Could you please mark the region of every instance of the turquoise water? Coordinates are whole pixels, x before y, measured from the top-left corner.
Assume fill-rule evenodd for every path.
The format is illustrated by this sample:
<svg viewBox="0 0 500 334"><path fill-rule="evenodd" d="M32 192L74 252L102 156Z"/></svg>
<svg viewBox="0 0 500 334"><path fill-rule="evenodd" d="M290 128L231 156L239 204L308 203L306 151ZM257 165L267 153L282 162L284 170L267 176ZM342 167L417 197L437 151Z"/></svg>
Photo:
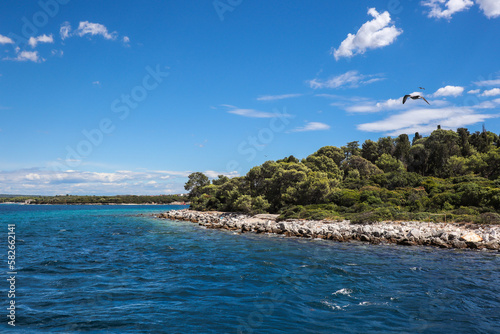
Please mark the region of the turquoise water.
<svg viewBox="0 0 500 334"><path fill-rule="evenodd" d="M73 332L118 333L468 333L500 333L500 253L433 249L435 248L374 245L288 238L276 236L248 234L238 235L230 231L204 229L196 224L153 219L146 214L182 207L156 206L32 206L0 205L0 268L3 282L0 312L3 319L0 330L24 333L69 333ZM7 224L15 224L16 240L15 327L8 325L9 290L7 256Z"/></svg>

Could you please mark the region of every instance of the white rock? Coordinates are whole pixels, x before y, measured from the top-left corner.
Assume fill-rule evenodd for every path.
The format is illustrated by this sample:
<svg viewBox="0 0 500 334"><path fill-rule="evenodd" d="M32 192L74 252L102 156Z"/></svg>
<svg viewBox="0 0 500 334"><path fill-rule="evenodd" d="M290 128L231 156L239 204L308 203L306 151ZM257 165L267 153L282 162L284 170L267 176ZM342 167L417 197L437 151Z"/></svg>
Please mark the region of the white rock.
<svg viewBox="0 0 500 334"><path fill-rule="evenodd" d="M468 242L479 242L483 240L480 236L473 232L469 232L461 236L460 240L462 240Z"/></svg>

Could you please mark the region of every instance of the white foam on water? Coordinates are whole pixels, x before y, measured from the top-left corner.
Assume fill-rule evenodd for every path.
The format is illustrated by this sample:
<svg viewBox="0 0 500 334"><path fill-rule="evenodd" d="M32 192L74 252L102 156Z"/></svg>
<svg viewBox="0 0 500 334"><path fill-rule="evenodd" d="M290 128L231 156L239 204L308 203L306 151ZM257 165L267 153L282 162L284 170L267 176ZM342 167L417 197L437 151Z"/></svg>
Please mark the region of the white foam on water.
<svg viewBox="0 0 500 334"><path fill-rule="evenodd" d="M343 307L340 306L334 303L329 302L329 301L324 300L320 302L322 303L322 304L332 309L333 310L343 310L343 308L347 306L347 305Z"/></svg>
<svg viewBox="0 0 500 334"><path fill-rule="evenodd" d="M342 289L335 291L337 292L332 293L332 295L340 295L338 294L346 295L350 297L350 294L353 293L353 290L345 288L342 288Z"/></svg>

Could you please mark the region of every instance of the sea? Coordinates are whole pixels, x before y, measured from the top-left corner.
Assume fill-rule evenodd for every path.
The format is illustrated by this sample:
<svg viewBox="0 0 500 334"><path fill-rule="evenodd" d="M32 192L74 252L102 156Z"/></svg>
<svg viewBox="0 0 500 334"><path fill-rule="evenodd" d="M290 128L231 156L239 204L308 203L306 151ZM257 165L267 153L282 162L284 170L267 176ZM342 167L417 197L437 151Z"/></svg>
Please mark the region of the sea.
<svg viewBox="0 0 500 334"><path fill-rule="evenodd" d="M385 333L500 333L500 253L491 251L447 250L437 248L338 242L208 229L193 223L157 219L151 214L186 208L182 206L115 205L111 206L6 205L0 205L0 299L1 333Z"/></svg>

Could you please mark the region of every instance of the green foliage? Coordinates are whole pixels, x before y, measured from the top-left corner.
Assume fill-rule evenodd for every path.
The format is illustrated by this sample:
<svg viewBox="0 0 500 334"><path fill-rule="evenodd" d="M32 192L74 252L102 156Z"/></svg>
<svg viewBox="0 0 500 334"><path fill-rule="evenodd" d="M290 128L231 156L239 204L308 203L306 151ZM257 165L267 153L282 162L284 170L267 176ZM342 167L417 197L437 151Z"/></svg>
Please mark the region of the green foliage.
<svg viewBox="0 0 500 334"><path fill-rule="evenodd" d="M470 135L467 129L458 129L457 132L439 129L432 132L430 136L424 137L416 133L411 143L407 135L401 135L396 138L384 137L376 141L366 140L360 149L357 140L341 147L326 146L301 160L291 156L275 161L267 161L261 165L253 167L245 176L234 178L220 176L211 182L202 173L193 173L185 187L190 191L193 209L206 210L237 211L253 214L264 212L280 213L282 219L294 218L301 219L341 219L346 218L361 222L388 220L423 220L442 221L452 219L462 221L495 223L500 212L500 137L488 132Z"/></svg>
<svg viewBox="0 0 500 334"><path fill-rule="evenodd" d="M402 161L395 158L386 153L384 153L376 160L375 165L383 171L386 172L401 172L406 170Z"/></svg>
<svg viewBox="0 0 500 334"><path fill-rule="evenodd" d="M373 141L369 139L368 139L362 144L361 155L362 157L367 160L373 163L377 160L380 155L378 151L378 143Z"/></svg>
<svg viewBox="0 0 500 334"><path fill-rule="evenodd" d="M328 219L329 220L337 220L341 219L336 211L336 206L332 204L323 204L319 205L309 205L305 206L299 205L287 207L287 208L283 210L277 220L295 219L318 220Z"/></svg>
<svg viewBox="0 0 500 334"><path fill-rule="evenodd" d="M186 197L178 195L139 196L133 195L101 196L84 196L68 195L62 196L58 195L58 196L13 196L0 197L0 203L12 202L17 203L23 203L27 202L33 204L72 205L82 204L95 205L120 204L169 204L173 202L178 202L183 203L187 201Z"/></svg>
<svg viewBox="0 0 500 334"><path fill-rule="evenodd" d="M351 156L350 158L343 161L341 166L343 170L345 175L348 175L349 171L356 170L358 171L361 179L368 178L372 175L380 174L384 172L375 165L369 161L365 159L360 156Z"/></svg>
<svg viewBox="0 0 500 334"><path fill-rule="evenodd" d="M184 187L185 189L186 190L190 192L189 195L191 197L195 197L200 195L201 193L201 188L209 184L209 179L207 176L200 172L196 172L189 175L188 180Z"/></svg>

